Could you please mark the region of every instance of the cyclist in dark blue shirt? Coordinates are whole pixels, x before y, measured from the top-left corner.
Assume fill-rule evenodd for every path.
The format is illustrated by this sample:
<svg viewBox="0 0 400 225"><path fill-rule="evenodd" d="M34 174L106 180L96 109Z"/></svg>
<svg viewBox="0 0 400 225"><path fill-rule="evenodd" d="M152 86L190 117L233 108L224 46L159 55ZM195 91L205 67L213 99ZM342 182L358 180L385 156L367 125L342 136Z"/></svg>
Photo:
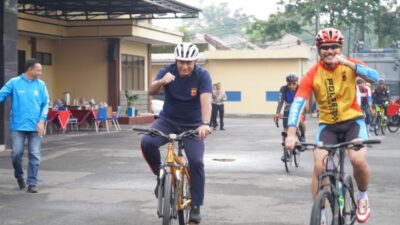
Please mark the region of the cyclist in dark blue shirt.
<svg viewBox="0 0 400 225"><path fill-rule="evenodd" d="M280 90L277 109L273 119L277 121L282 118L283 122L284 132L287 132L288 124L288 118L290 107L294 99L296 92L298 88L298 77L296 74L290 73L286 76L286 80L287 84L281 87ZM305 140L305 135L306 127L303 121L305 117L303 113L303 118L300 123L299 126L300 133L301 139L300 141L304 142ZM282 162L283 161L287 158L283 155L281 158ZM283 119L281 114L282 108L284 108L283 117Z"/></svg>
<svg viewBox="0 0 400 225"><path fill-rule="evenodd" d="M156 78L151 84L149 90L149 95L156 95L163 87L165 95L163 108L158 118L151 127L157 129L167 134L172 133L179 133L193 129L198 129L199 134L198 138L185 139L183 142L186 156L190 166L192 204L189 221L193 223L200 223L201 219L200 212L200 206L203 205L205 179L203 158L204 156L204 140L211 131L209 122L211 115L212 83L211 78L208 72L196 64L199 52L198 48L194 44L188 43L181 43L175 49L175 55L176 63L161 69ZM162 137L153 137L149 135L144 135L141 141L141 147L145 159L150 166L153 172L157 177L157 185L155 191L156 197L159 184L159 174L161 162L159 147L167 143L166 139Z"/></svg>

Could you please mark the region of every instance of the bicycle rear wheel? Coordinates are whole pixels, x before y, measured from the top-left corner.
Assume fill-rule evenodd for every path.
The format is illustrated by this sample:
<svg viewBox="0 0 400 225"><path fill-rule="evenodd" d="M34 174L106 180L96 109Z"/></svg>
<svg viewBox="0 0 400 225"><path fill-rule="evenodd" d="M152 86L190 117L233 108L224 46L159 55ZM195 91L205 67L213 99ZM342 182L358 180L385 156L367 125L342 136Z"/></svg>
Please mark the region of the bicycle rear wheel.
<svg viewBox="0 0 400 225"><path fill-rule="evenodd" d="M354 200L354 192L353 181L351 177L352 176L347 175L345 178L344 183L345 184L343 188L344 200L344 206L342 215L342 224L347 225L352 225L355 223L356 217L356 206Z"/></svg>
<svg viewBox="0 0 400 225"><path fill-rule="evenodd" d="M400 127L400 116L398 115L392 115L394 116L389 116L388 119L388 130L392 133L394 133L398 131Z"/></svg>
<svg viewBox="0 0 400 225"><path fill-rule="evenodd" d="M321 225L321 221L322 215L321 210L324 209L326 213L324 215L326 219L326 223L324 224L331 225L338 225L338 223L334 216L335 212L334 207L337 207L338 205L335 201L333 196L331 192L322 190L320 190L317 196L314 201L311 214L310 225Z"/></svg>
<svg viewBox="0 0 400 225"><path fill-rule="evenodd" d="M381 129L381 117L378 113L378 115L376 115L374 122L374 132L376 136L380 135L378 134L380 129Z"/></svg>
<svg viewBox="0 0 400 225"><path fill-rule="evenodd" d="M284 149L284 153L286 158L285 163L285 168L288 174L292 169L293 159L293 155L292 151L287 151L289 150Z"/></svg>
<svg viewBox="0 0 400 225"><path fill-rule="evenodd" d="M163 206L162 213L163 211L162 224L165 225L171 225L173 216L172 217L173 209L172 211L173 203L172 183L172 174L169 173L165 175L164 186L163 202Z"/></svg>
<svg viewBox="0 0 400 225"><path fill-rule="evenodd" d="M183 172L181 177L180 186L181 194L180 192L181 200L181 204L186 204L184 203L190 200L191 200L191 193L189 180L185 172ZM183 209L178 211L178 213L179 225L184 225L188 224L189 220L190 208L191 210L190 204Z"/></svg>

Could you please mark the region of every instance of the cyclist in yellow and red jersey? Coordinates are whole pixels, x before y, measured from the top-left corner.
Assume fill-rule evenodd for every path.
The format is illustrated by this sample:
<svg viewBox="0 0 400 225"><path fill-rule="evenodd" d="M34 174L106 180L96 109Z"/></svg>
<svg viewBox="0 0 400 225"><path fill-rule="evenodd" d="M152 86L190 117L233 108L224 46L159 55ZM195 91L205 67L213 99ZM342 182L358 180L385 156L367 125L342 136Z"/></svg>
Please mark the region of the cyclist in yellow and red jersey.
<svg viewBox="0 0 400 225"><path fill-rule="evenodd" d="M320 61L310 69L301 82L290 110L288 122L288 135L285 144L288 149L293 149L297 141L296 132L296 128L300 120L301 112L305 105L307 99L313 91L314 93L319 110L320 123L316 141L320 141L326 144L335 144L341 141L349 141L364 140L368 139L366 127L361 108L357 100L356 78L360 77L370 82L376 82L380 79L378 72L368 67L362 62L356 59L348 58L342 55L344 38L340 31L334 28L325 28L316 35L316 44L320 58ZM356 213L358 222L361 223L367 222L370 217L371 213L368 201L367 191L370 173L368 164L366 158L366 146L358 151L348 150L348 155L353 167L353 172L359 191L357 199L358 206ZM318 176L325 171L325 158L328 152L316 149L313 154L314 158L314 170L312 180L312 190L313 198L317 194L318 188ZM325 210L321 210L321 224L326 224ZM343 136L345 140L338 140Z"/></svg>

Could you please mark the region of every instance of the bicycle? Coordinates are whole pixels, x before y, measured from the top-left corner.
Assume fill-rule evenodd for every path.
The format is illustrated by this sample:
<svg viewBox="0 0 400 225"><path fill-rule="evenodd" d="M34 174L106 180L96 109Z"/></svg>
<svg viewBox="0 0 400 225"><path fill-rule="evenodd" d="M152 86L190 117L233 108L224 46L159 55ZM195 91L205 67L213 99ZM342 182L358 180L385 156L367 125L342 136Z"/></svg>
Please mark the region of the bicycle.
<svg viewBox="0 0 400 225"><path fill-rule="evenodd" d="M282 139L283 153L284 151L285 161L284 159L285 169L288 174L292 169L293 161L296 167L298 168L300 164L300 151L298 151L295 149L292 151L287 150L285 147L285 141L287 136L287 132L283 131L284 132L281 132ZM300 139L301 136L299 131L297 128L296 135L299 141ZM275 120L275 125L276 123L277 128L279 128L279 120ZM285 118L287 117L283 117L281 118Z"/></svg>
<svg viewBox="0 0 400 225"><path fill-rule="evenodd" d="M375 135L379 136L378 135L379 130L381 131L382 135L385 135L385 131L387 127L387 124L388 120L386 116L385 107L386 105L387 107L387 103L382 104L384 105L375 104L374 108L375 114L375 115L373 119L373 126Z"/></svg>
<svg viewBox="0 0 400 225"><path fill-rule="evenodd" d="M387 127L388 125L388 130L392 133L398 132L396 131L399 130L400 126L400 104L396 103L395 103L388 105L387 112L388 122Z"/></svg>
<svg viewBox="0 0 400 225"><path fill-rule="evenodd" d="M190 180L189 167L188 162L183 152L184 148L183 143L183 138L194 138L197 134L197 130L189 130L179 134L166 134L156 129L133 128L134 131L139 131L139 134L147 134L153 136L160 136L166 138L168 141L167 154L163 164L161 166L159 178L160 180L160 184L158 190L158 201L157 214L162 220L162 225L171 225L173 219L178 219L180 225L188 224L189 218L191 199ZM178 150L176 154L175 142L178 146Z"/></svg>
<svg viewBox="0 0 400 225"><path fill-rule="evenodd" d="M379 140L365 140L367 141L344 142L333 145L328 145L309 143L297 143L295 148L304 151L308 149L314 150L317 148L325 150L328 152L325 172L319 175L318 184L318 193L314 201L311 214L310 225L321 225L321 209L325 208L327 218L327 224L332 225L353 225L356 220L356 204L354 194L353 180L351 176L345 174L344 169L345 155L348 146L354 150L358 150L367 144L378 144L382 142ZM335 157L338 156L337 162L335 162Z"/></svg>

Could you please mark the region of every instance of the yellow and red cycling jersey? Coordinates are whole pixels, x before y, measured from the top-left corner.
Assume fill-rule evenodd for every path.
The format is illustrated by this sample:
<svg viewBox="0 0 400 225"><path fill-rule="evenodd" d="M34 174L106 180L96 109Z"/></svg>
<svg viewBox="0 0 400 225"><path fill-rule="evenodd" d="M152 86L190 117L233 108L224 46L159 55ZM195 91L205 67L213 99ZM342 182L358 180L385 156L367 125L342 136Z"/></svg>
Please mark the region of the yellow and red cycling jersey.
<svg viewBox="0 0 400 225"><path fill-rule="evenodd" d="M297 126L299 119L299 113L304 107L306 98L307 100L313 91L314 93L319 112L320 123L329 124L334 124L354 119L363 115L360 107L357 101L357 97L356 78L359 74L372 80L377 81L380 75L374 70L365 66L363 62L355 59L349 58L349 60L356 64L356 72L346 65L337 64L334 68L330 68L325 65L322 60L311 68L301 81L289 114L289 126Z"/></svg>

